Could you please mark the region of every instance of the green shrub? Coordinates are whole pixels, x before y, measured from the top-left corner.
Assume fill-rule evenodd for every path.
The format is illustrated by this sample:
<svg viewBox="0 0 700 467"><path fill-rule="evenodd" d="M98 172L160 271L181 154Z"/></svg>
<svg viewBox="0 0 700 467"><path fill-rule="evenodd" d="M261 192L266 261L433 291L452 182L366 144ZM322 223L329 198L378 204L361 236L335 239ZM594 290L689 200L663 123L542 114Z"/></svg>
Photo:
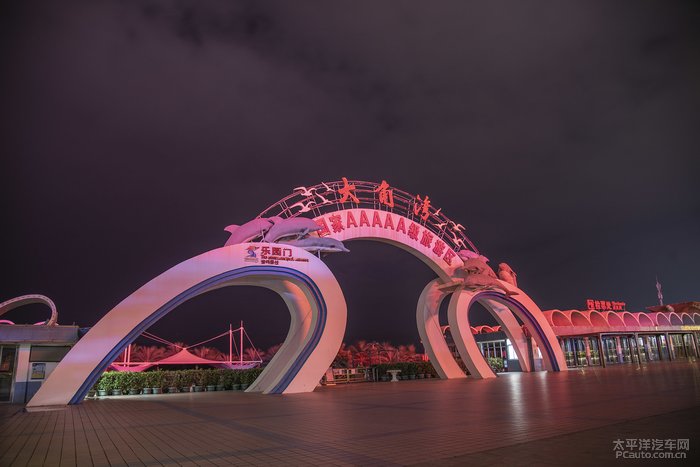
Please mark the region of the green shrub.
<svg viewBox="0 0 700 467"><path fill-rule="evenodd" d="M504 368L504 363L502 358L496 357L488 357L487 361L490 367L495 371L502 371Z"/></svg>
<svg viewBox="0 0 700 467"><path fill-rule="evenodd" d="M202 386L215 386L218 381L218 371L215 369L207 369L205 370L200 370L203 372L203 376L201 380L203 382Z"/></svg>
<svg viewBox="0 0 700 467"><path fill-rule="evenodd" d="M160 370L153 371L147 372L146 385L145 387L155 388L159 388L162 390L165 386L166 381L165 380L165 372Z"/></svg>
<svg viewBox="0 0 700 467"><path fill-rule="evenodd" d="M178 383L177 387L189 387L195 384L195 370L179 370L181 371L176 371Z"/></svg>
<svg viewBox="0 0 700 467"><path fill-rule="evenodd" d="M248 384L248 385L252 384L262 371L262 369L256 368L251 369L241 370L241 384Z"/></svg>
<svg viewBox="0 0 700 467"><path fill-rule="evenodd" d="M226 389L232 389L234 384L252 384L262 372L262 367L243 370L232 369L162 370L139 372L124 372L112 371L104 372L95 385L95 389L104 390L110 392L115 389L119 389L123 392L133 389L140 391L144 388L189 387L194 384L199 386L224 385ZM400 368L406 374L416 374L409 372L418 370L416 364L397 363L399 364L386 364L376 366L380 369L380 375L385 373L387 368Z"/></svg>
<svg viewBox="0 0 700 467"><path fill-rule="evenodd" d="M104 372L98 381L97 386L99 388L97 389L107 391L109 395L113 389L115 389L114 380L115 382L115 372Z"/></svg>
<svg viewBox="0 0 700 467"><path fill-rule="evenodd" d="M127 384L128 378L129 373L125 372L114 372L113 378L113 390L120 390L124 392L128 390Z"/></svg>
<svg viewBox="0 0 700 467"><path fill-rule="evenodd" d="M166 379L168 382L168 387L174 387L179 388L183 386L182 381L183 383L183 376L181 371L167 371Z"/></svg>
<svg viewBox="0 0 700 467"><path fill-rule="evenodd" d="M142 391L145 386L146 378L146 373L140 372L133 372L129 374L130 376L127 381L128 389L133 390Z"/></svg>

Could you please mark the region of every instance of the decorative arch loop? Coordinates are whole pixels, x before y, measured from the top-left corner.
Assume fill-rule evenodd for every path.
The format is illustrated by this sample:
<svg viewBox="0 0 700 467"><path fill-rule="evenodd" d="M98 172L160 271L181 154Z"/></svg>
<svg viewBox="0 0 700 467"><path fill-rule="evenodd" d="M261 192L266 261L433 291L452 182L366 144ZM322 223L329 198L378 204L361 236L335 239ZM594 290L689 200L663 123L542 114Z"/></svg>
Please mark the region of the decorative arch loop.
<svg viewBox="0 0 700 467"><path fill-rule="evenodd" d="M58 316L56 305L49 297L39 294L29 294L10 299L1 303L0 304L0 316L1 316L13 309L23 306L38 303L43 304L49 307L51 312L49 319L45 322L35 324L44 324L52 326L57 324Z"/></svg>
<svg viewBox="0 0 700 467"><path fill-rule="evenodd" d="M291 246L292 254L284 266L255 264L251 260L247 243L213 250L183 262L150 281L124 300L102 318L71 350L51 374L27 406L32 407L71 404L79 403L101 374L123 349L144 331L179 305L196 296L218 288L235 285L254 285L269 288L283 296L292 316L290 330L282 348L259 379L250 390L268 393L289 393L312 391L335 356L342 341L346 323L346 304L341 290L334 276L322 261L303 250Z"/></svg>
<svg viewBox="0 0 700 467"><path fill-rule="evenodd" d="M520 319L541 350L545 368L550 371L558 371L566 368L565 358L547 318L539 308L523 291L512 285L501 281L503 287L518 295L507 295L499 291L488 290L483 291L460 288L455 291L449 305L448 318L452 335L461 358L472 376L478 378L493 378L495 374L481 354L471 331L468 318L469 309L474 303L478 302L485 306L498 320L512 342L521 362L528 361L526 350L516 344L528 342L513 315Z"/></svg>

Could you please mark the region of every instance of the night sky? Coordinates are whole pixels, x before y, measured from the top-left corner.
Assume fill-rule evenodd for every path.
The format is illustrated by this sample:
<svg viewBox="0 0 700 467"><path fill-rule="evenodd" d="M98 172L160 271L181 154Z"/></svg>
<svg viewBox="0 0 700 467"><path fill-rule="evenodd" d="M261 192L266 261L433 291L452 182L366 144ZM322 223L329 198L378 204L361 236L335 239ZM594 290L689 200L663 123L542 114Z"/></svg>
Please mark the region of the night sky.
<svg viewBox="0 0 700 467"><path fill-rule="evenodd" d="M583 308L586 297L625 301L634 312L656 303L655 275L662 283L666 302L700 300L700 3L667 1L511 1L489 2L295 2L45 2L5 1L0 8L0 120L2 231L0 301L27 293L45 293L58 303L60 323L89 326L142 284L179 262L224 244L228 224L246 222L297 187L341 178L382 181L412 193L426 195L451 218L467 226L467 234L492 263L507 261L518 273L519 285L544 309ZM343 288L349 308L347 342L362 338L401 343L418 342L414 310L421 289L435 274L418 259L392 246L371 242L351 242L351 253L327 259ZM167 339L195 343L243 319L256 344L263 348L284 340L289 320L283 301L266 289L236 287L198 297L173 312L151 330ZM2 318L31 323L49 315L41 306L15 310Z"/></svg>

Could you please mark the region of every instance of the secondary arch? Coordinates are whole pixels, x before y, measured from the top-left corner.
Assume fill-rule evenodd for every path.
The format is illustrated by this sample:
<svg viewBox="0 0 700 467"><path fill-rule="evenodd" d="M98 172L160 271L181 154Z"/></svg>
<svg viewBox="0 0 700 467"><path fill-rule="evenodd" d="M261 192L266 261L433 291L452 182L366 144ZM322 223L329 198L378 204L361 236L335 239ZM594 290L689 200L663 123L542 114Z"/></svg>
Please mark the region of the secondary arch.
<svg viewBox="0 0 700 467"><path fill-rule="evenodd" d="M267 265L252 262L249 250L250 244L239 244L213 250L180 263L144 285L109 312L76 344L47 379L26 407L74 404L80 402L99 376L124 348L153 323L190 298L217 288L235 285L253 285L269 288L280 294L287 304L292 315L290 330L283 346L249 391L272 393L304 392L312 390L332 361L342 341L346 320L346 307L344 298L335 278L324 263L306 251L294 247L290 248L292 260L283 266Z"/></svg>

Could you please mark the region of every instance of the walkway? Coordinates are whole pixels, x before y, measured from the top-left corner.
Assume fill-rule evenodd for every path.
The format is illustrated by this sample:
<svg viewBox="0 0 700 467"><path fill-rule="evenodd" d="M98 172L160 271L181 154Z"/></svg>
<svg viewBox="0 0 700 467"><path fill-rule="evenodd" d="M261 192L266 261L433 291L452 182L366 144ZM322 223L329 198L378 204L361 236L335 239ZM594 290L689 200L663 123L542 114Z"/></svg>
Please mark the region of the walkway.
<svg viewBox="0 0 700 467"><path fill-rule="evenodd" d="M689 460L696 465L700 446L700 363L673 363L577 370L559 373L510 374L493 380L468 380L456 381L422 380L353 385L323 388L309 394L274 396L228 392L125 397L86 402L66 410L26 414L16 406L0 406L0 465L351 465L403 465L410 464L493 465L501 462L505 465L586 465L614 463L613 440L629 438L690 439ZM659 460L656 465L672 462Z"/></svg>

